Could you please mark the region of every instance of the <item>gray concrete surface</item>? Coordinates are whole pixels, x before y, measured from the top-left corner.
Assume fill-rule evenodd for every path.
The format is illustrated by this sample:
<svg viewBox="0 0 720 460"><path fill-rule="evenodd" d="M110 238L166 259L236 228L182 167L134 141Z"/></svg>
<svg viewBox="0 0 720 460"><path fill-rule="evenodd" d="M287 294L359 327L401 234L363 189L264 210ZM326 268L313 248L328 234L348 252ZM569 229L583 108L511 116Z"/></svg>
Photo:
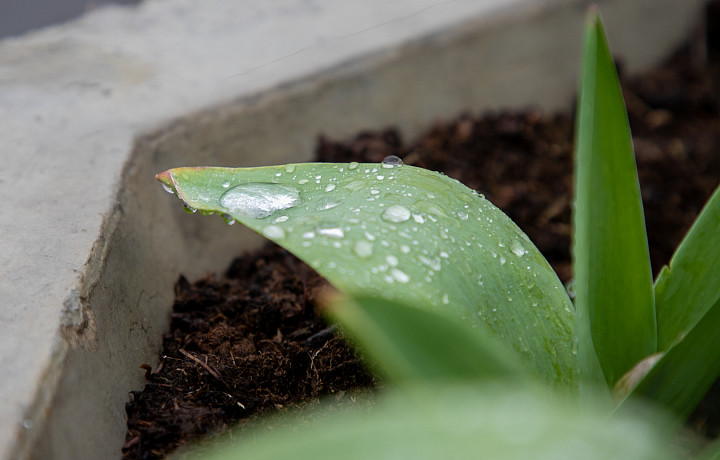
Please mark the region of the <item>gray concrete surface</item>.
<svg viewBox="0 0 720 460"><path fill-rule="evenodd" d="M257 165L309 159L317 133L344 137L360 129L395 124L409 137L438 117L451 117L460 111L533 105L550 109L568 107L575 85L585 1L577 0L395 0L289 0L269 2L226 0L149 0L136 7L101 8L71 23L0 41L0 370L0 458L87 459L116 458L124 441L124 407L129 391L143 386L141 363L154 364L172 301L172 286L180 272L192 279L209 271L221 271L242 248L256 245L259 237L235 227L228 229L220 218L184 214L178 201L165 193L153 180L154 173L177 165ZM615 52L626 58L630 71L650 65L687 35L698 14L700 1L646 0L600 2Z"/></svg>

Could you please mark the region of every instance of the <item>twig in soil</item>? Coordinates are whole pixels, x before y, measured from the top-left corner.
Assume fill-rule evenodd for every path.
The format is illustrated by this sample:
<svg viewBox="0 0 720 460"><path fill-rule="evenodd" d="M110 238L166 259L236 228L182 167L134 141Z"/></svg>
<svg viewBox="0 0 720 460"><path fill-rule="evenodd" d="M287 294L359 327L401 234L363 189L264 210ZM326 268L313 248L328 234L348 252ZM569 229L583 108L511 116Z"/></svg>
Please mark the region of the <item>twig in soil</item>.
<svg viewBox="0 0 720 460"><path fill-rule="evenodd" d="M218 380L222 380L222 379L219 373L201 360L192 354L188 352L182 348L178 349L183 355L199 364L200 365L209 372L212 376Z"/></svg>
<svg viewBox="0 0 720 460"><path fill-rule="evenodd" d="M337 329L337 325L332 325L324 329L309 337L304 341L305 345L311 347L326 343L333 335Z"/></svg>

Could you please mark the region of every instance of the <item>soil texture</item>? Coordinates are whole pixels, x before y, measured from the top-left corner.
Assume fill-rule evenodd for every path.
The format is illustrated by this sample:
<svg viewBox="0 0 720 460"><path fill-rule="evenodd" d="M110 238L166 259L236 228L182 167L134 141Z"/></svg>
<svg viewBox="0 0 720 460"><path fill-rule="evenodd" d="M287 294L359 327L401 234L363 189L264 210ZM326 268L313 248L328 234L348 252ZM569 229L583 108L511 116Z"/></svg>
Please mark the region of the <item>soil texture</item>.
<svg viewBox="0 0 720 460"><path fill-rule="evenodd" d="M221 279L210 275L191 284L182 275L178 281L170 334L166 335L158 369L144 365L148 385L127 404L128 430L124 459L160 459L178 447L280 407L292 407L328 394L345 395L378 384L339 334L335 333L318 315L316 301L326 282L315 272L282 249L270 246L237 259ZM361 133L348 142L319 138L316 157L320 161L347 162L380 162L386 155L398 155L405 163L443 172L478 191L509 215L528 235L566 283L571 279L570 254L570 207L572 188L572 113L500 112L477 116L467 113L451 121L439 121L413 143L405 143L396 129ZM632 127L654 274L665 264L720 179L720 2L711 2L702 32L657 68L637 77L623 78L623 88ZM720 385L716 384L692 417L689 426L708 438L720 436Z"/></svg>

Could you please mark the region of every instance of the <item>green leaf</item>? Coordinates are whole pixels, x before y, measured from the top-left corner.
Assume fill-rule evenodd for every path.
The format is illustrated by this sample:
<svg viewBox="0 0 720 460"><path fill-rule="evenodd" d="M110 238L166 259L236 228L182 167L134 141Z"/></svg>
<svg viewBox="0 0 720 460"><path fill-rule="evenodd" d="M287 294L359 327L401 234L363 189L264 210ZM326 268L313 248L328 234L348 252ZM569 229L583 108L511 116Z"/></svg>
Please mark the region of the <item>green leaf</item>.
<svg viewBox="0 0 720 460"><path fill-rule="evenodd" d="M671 346L673 342L682 338L720 297L720 284L718 280L720 273L720 187L714 193L675 252L668 267L664 267L655 284L655 294L658 323L658 345L660 350L664 350Z"/></svg>
<svg viewBox="0 0 720 460"><path fill-rule="evenodd" d="M454 317L388 300L363 296L353 298L339 297L333 301L329 312L359 344L361 349L387 378L396 382L427 382L435 380L453 381L510 378L515 382L526 378L516 353L487 338L482 332L471 328Z"/></svg>
<svg viewBox="0 0 720 460"><path fill-rule="evenodd" d="M699 460L720 460L720 439L714 441L702 451L702 453L696 457Z"/></svg>
<svg viewBox="0 0 720 460"><path fill-rule="evenodd" d="M676 415L678 422L684 421L690 414L707 392L720 373L720 299L714 304L687 334L683 339L670 347L632 390L629 396L633 398L643 398L667 409Z"/></svg>
<svg viewBox="0 0 720 460"><path fill-rule="evenodd" d="M542 255L512 221L489 202L455 180L441 174L406 165L309 163L255 168L177 168L158 175L159 179L191 208L228 215L286 248L306 262L341 290L352 295L366 295L421 305L458 315L469 324L482 325L496 338L518 352L526 365L550 385L575 387L576 359L572 349L574 320L572 306L556 275Z"/></svg>
<svg viewBox="0 0 720 460"><path fill-rule="evenodd" d="M627 116L617 75L599 15L592 10L586 36L576 133L576 194L574 206L574 238L573 245L577 318L583 356L582 361L592 366L591 350L587 336L588 330L605 379L611 386L636 363L656 351L656 330L651 270L639 187Z"/></svg>
<svg viewBox="0 0 720 460"><path fill-rule="evenodd" d="M624 417L607 421L604 416L593 410L581 410L575 406L567 405L544 394L509 384L502 385L430 386L387 393L372 408L341 413L302 413L303 419L290 418L272 430L252 430L235 436L237 442L212 451L198 451L196 457L209 460L290 458L299 460L344 459L473 459L496 460L519 459L547 460L566 459L601 460L613 459L658 460L677 458L668 447L662 433L637 418ZM307 418L315 418L307 424Z"/></svg>

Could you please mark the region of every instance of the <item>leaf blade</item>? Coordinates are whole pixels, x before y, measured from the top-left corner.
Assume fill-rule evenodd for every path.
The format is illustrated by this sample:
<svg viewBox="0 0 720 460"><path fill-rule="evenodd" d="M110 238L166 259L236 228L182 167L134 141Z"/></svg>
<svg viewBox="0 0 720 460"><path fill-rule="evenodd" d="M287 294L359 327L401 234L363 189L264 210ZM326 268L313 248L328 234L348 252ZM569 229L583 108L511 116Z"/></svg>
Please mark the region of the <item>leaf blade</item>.
<svg viewBox="0 0 720 460"><path fill-rule="evenodd" d="M456 459L479 458L487 460L579 458L590 460L621 458L641 460L666 460L679 458L664 444L661 431L634 416L607 421L602 413L592 410L581 410L552 399L542 392L532 391L509 383L504 385L434 385L387 393L369 410L315 412L301 420L289 418L271 430L253 430L233 445L226 446L216 443L216 450L209 452L198 451L194 457L211 460L292 458L297 459L396 459L401 458L424 459Z"/></svg>
<svg viewBox="0 0 720 460"><path fill-rule="evenodd" d="M414 302L438 310L451 309L469 323L486 325L493 335L520 353L528 364L551 386L575 387L576 358L572 351L573 329L572 306L556 275L544 258L514 223L490 203L458 182L443 175L411 166L384 167L377 164L353 164L312 163L256 168L177 168L158 175L158 179L173 190L189 206L205 212L229 214L240 222L285 247L314 268L344 292ZM232 201L228 195L238 190Z"/></svg>
<svg viewBox="0 0 720 460"><path fill-rule="evenodd" d="M478 329L472 329L454 317L424 308L412 307L399 302L365 296L352 297L342 297L332 300L328 314L342 325L344 330L352 336L379 371L393 382L404 383L442 381L448 382L511 378L514 382L527 379L516 354L490 339Z"/></svg>
<svg viewBox="0 0 720 460"><path fill-rule="evenodd" d="M591 11L586 37L576 132L576 159L573 249L578 330L583 341L584 361L592 367L589 334L606 382L611 386L637 362L656 350L656 328L650 264L640 192L628 122L619 82L598 11Z"/></svg>
<svg viewBox="0 0 720 460"><path fill-rule="evenodd" d="M720 328L720 298L715 303L686 335L683 339L670 347L632 390L623 403L631 399L645 399L665 408L677 416L677 426L686 419L704 396L720 374L720 336L717 332Z"/></svg>
<svg viewBox="0 0 720 460"><path fill-rule="evenodd" d="M696 323L720 297L720 283L716 283L720 271L720 197L720 186L714 192L671 258L670 265L662 270L654 286L658 321L658 344L660 350L665 350L692 328Z"/></svg>

